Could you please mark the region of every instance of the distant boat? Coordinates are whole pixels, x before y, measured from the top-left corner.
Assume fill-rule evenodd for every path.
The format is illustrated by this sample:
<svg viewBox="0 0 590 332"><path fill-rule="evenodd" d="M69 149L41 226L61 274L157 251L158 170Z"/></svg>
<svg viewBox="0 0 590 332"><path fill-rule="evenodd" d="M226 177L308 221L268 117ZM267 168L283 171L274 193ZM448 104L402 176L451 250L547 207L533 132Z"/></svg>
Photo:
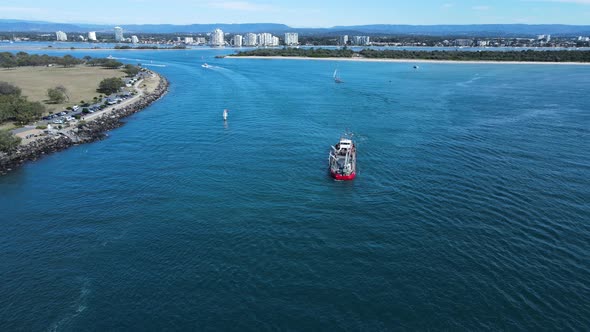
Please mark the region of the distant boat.
<svg viewBox="0 0 590 332"><path fill-rule="evenodd" d="M333 74L333 78L336 84L337 83L343 83L343 82L337 74L337 69L336 69Z"/></svg>
<svg viewBox="0 0 590 332"><path fill-rule="evenodd" d="M418 65L414 65L413 68L415 69L419 69L419 66Z"/></svg>
<svg viewBox="0 0 590 332"><path fill-rule="evenodd" d="M228 114L228 110L226 109L224 109L222 116L223 116L223 120L226 121L227 121Z"/></svg>
<svg viewBox="0 0 590 332"><path fill-rule="evenodd" d="M110 55L106 58L109 59L113 59L115 58L111 55Z"/></svg>
<svg viewBox="0 0 590 332"><path fill-rule="evenodd" d="M209 65L206 63L202 64L202 67L205 68L211 68L214 66Z"/></svg>

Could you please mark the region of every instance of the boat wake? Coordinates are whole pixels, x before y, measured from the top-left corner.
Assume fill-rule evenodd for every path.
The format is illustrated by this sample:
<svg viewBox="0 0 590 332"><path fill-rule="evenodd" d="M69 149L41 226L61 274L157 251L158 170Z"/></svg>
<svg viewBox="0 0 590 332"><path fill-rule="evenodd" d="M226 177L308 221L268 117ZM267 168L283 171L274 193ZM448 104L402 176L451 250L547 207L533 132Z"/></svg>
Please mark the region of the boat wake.
<svg viewBox="0 0 590 332"><path fill-rule="evenodd" d="M78 316L87 309L87 299L90 292L90 281L88 278L84 278L82 284L79 297L72 306L73 311L69 313L64 317L50 327L48 331L54 332L65 326L74 320Z"/></svg>

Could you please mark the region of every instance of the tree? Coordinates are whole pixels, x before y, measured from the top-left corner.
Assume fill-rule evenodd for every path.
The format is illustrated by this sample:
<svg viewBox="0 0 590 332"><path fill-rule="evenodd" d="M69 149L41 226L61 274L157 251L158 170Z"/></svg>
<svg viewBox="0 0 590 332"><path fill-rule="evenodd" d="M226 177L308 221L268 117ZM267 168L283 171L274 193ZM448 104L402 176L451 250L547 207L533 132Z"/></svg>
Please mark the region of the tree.
<svg viewBox="0 0 590 332"><path fill-rule="evenodd" d="M21 89L18 87L6 82L0 82L0 95L13 95L20 96L21 94Z"/></svg>
<svg viewBox="0 0 590 332"><path fill-rule="evenodd" d="M77 59L70 55L66 55L61 58L58 61L59 64L64 66L65 67L69 67L73 66L82 62L82 60Z"/></svg>
<svg viewBox="0 0 590 332"><path fill-rule="evenodd" d="M30 102L25 99L21 97L16 104L16 113L14 119L18 123L23 125L39 119L46 110L42 104L38 102Z"/></svg>
<svg viewBox="0 0 590 332"><path fill-rule="evenodd" d="M47 90L47 94L49 98L49 102L53 104L59 104L63 103L66 99L66 97L63 91L57 88L50 88Z"/></svg>
<svg viewBox="0 0 590 332"><path fill-rule="evenodd" d="M0 151L5 152L7 153L13 151L20 144L21 140L22 139L5 130L0 130Z"/></svg>
<svg viewBox="0 0 590 332"><path fill-rule="evenodd" d="M54 89L56 89L64 94L65 97L68 102L70 100L69 96L68 91L63 85L59 85Z"/></svg>
<svg viewBox="0 0 590 332"><path fill-rule="evenodd" d="M125 64L123 71L128 75L126 76L132 77L138 74L140 70L138 67L128 64L126 66Z"/></svg>
<svg viewBox="0 0 590 332"><path fill-rule="evenodd" d="M102 65L103 67L111 69L115 69L120 67L124 64L120 62L112 59L108 59L102 63Z"/></svg>
<svg viewBox="0 0 590 332"><path fill-rule="evenodd" d="M124 82L119 78L115 77L111 78L107 78L102 80L99 85L98 92L103 93L108 95L117 92L121 87L125 86Z"/></svg>

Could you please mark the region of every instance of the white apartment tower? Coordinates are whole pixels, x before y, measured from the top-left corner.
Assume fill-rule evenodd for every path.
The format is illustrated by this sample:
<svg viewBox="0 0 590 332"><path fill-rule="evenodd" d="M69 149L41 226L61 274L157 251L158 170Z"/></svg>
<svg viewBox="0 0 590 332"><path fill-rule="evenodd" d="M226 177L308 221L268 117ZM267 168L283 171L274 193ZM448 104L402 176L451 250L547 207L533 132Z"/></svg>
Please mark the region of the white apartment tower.
<svg viewBox="0 0 590 332"><path fill-rule="evenodd" d="M258 46L272 46L273 42L273 36L269 33L262 33L257 35L258 42Z"/></svg>
<svg viewBox="0 0 590 332"><path fill-rule="evenodd" d="M225 43L224 38L224 34L222 30L220 29L215 29L211 34L211 38L210 42L211 46L224 46Z"/></svg>
<svg viewBox="0 0 590 332"><path fill-rule="evenodd" d="M257 35L253 33L248 33L245 35L244 42L244 46L256 46L258 42Z"/></svg>
<svg viewBox="0 0 590 332"><path fill-rule="evenodd" d="M243 42L243 38L242 35L234 35L232 43L234 47L242 47Z"/></svg>
<svg viewBox="0 0 590 332"><path fill-rule="evenodd" d="M285 33L285 45L289 46L298 45L298 33Z"/></svg>
<svg viewBox="0 0 590 332"><path fill-rule="evenodd" d="M67 41L67 37L66 33L65 33L62 31L57 31L56 34L56 40L59 41Z"/></svg>
<svg viewBox="0 0 590 332"><path fill-rule="evenodd" d="M348 35L343 35L339 37L339 45L347 45L349 40L349 39Z"/></svg>
<svg viewBox="0 0 590 332"><path fill-rule="evenodd" d="M116 41L119 42L120 42L124 40L123 33L123 29L120 27L115 27L114 30L114 36Z"/></svg>
<svg viewBox="0 0 590 332"><path fill-rule="evenodd" d="M94 31L90 31L92 32L88 32L88 38L86 38L90 41L97 41L96 34L96 32Z"/></svg>
<svg viewBox="0 0 590 332"><path fill-rule="evenodd" d="M272 36L271 39L271 45L269 46L278 46L279 44L279 38L275 36Z"/></svg>
<svg viewBox="0 0 590 332"><path fill-rule="evenodd" d="M135 44L139 43L139 40L137 36L136 35L132 35L131 40L132 43Z"/></svg>

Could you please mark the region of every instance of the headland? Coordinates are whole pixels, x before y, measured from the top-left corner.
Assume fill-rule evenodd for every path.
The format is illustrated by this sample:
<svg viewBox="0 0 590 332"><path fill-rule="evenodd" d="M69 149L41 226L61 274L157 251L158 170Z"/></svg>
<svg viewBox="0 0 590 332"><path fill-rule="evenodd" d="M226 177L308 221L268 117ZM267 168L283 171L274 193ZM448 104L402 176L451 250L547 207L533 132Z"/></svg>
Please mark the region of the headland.
<svg viewBox="0 0 590 332"><path fill-rule="evenodd" d="M149 75L136 82L133 87L136 91L135 95L126 100L103 109L95 113L87 114L73 126L63 129L37 129L33 126L30 130L16 134L23 139L23 144L19 145L15 150L9 153L0 152L0 175L4 175L27 162L36 160L48 154L66 149L75 145L97 141L107 137L106 132L119 127L123 125L122 119L140 111L144 109L167 93L169 84L168 80L159 74L149 70Z"/></svg>

